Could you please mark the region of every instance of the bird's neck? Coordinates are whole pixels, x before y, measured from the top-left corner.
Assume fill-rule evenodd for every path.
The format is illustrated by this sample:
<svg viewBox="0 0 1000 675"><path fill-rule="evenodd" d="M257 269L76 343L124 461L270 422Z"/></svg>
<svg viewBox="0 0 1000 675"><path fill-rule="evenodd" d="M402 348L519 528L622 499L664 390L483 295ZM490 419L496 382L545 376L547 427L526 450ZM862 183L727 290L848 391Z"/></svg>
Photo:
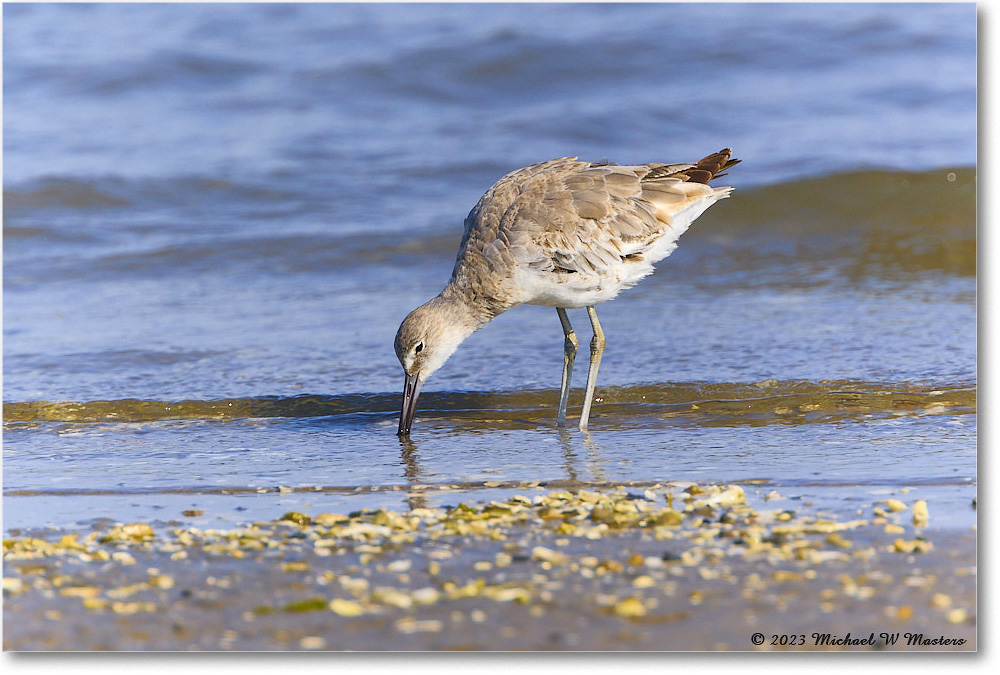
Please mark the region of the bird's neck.
<svg viewBox="0 0 1000 675"><path fill-rule="evenodd" d="M489 273L484 266L478 266L470 263L469 259L463 259L456 266L451 279L439 296L450 302L462 306L478 324L477 329L519 303L513 297L502 281L497 279L495 275Z"/></svg>
<svg viewBox="0 0 1000 675"><path fill-rule="evenodd" d="M460 327L465 337L477 331L491 321L499 312L493 313L489 304L485 304L461 287L453 283L449 283L436 298L431 301L437 306L437 311L456 327Z"/></svg>

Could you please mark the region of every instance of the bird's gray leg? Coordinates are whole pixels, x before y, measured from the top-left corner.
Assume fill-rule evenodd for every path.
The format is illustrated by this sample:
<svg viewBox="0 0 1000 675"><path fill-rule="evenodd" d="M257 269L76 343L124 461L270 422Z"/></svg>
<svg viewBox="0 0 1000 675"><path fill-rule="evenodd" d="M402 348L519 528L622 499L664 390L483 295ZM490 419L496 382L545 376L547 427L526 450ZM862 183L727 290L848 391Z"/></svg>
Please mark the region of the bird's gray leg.
<svg viewBox="0 0 1000 675"><path fill-rule="evenodd" d="M564 308L556 308L565 335L564 350L564 363L562 375L560 398L557 418L557 422L560 426L565 423L570 383L578 345L578 341Z"/></svg>
<svg viewBox="0 0 1000 675"><path fill-rule="evenodd" d="M593 306L588 306L587 310L593 329L593 338L591 342L590 363L587 380L585 397L579 425L580 431L585 431L588 425L594 394L598 370L603 352L606 343L604 334L597 317L596 312Z"/></svg>

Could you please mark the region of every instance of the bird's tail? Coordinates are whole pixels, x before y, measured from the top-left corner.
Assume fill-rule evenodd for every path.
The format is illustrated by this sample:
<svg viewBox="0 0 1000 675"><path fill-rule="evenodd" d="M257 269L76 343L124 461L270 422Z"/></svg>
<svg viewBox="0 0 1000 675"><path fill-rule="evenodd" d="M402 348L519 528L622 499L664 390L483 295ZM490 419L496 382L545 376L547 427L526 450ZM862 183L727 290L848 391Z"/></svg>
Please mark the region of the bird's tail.
<svg viewBox="0 0 1000 675"><path fill-rule="evenodd" d="M707 184L711 179L727 175L722 172L740 162L742 160L736 159L731 159L731 149L726 148L718 152L705 157L697 162L693 168L681 172L688 177L688 181L698 183Z"/></svg>

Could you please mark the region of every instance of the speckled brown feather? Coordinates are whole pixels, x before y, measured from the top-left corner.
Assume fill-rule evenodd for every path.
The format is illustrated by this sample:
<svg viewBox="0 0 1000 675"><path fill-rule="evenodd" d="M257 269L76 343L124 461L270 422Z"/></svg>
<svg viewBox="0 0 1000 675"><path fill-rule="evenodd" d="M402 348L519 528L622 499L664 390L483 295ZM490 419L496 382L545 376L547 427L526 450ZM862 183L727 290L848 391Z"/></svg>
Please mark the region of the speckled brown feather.
<svg viewBox="0 0 1000 675"><path fill-rule="evenodd" d="M697 202L709 202L725 196L729 191L707 187L707 182L737 162L726 148L691 164L651 164L631 166L582 162L572 158L561 158L522 168L504 176L486 192L466 220L464 234L452 278L443 294L474 300L483 323L516 304L527 303L557 305L559 292L608 299L652 271L651 264L673 251L672 241L687 227L686 221L671 232L674 216Z"/></svg>

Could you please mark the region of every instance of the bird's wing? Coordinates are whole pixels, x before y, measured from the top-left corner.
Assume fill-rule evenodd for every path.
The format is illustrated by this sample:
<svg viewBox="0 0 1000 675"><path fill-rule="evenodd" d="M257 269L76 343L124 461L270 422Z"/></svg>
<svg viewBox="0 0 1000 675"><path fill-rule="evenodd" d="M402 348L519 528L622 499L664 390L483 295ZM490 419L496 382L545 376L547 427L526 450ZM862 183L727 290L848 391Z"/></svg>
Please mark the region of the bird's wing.
<svg viewBox="0 0 1000 675"><path fill-rule="evenodd" d="M684 172L696 168L691 164L623 166L575 162L531 175L521 186L519 192L504 212L498 231L498 238L516 262L536 271L563 274L600 275L628 260L637 260L676 239L693 219L684 217L690 206L716 195L716 190L704 184L690 181Z"/></svg>
<svg viewBox="0 0 1000 675"><path fill-rule="evenodd" d="M562 174L576 165L589 166L585 163L577 162L575 157L566 157L524 167L508 173L487 190L466 218L463 237L459 247L453 278L465 267L474 269L478 266L491 268L499 274L503 266L511 267L519 261L525 252L520 250L516 261L508 244L511 236L526 244L519 230L525 226L533 230L534 226L528 223L520 224L516 215L529 203L531 196L524 193L525 187L533 183L538 176Z"/></svg>
<svg viewBox="0 0 1000 675"><path fill-rule="evenodd" d="M619 166L605 162L594 164L564 157L509 172L487 191L468 215L451 283L486 301L494 315L524 300L516 283L510 287L512 277L524 269L544 276L555 275L565 281L600 286L603 279L630 279L629 284L651 271L651 264L671 253L675 240L701 212L716 200L728 195L729 188L713 189L706 182L739 160L731 160L727 149L691 164ZM643 262L638 275L620 273L629 262Z"/></svg>

